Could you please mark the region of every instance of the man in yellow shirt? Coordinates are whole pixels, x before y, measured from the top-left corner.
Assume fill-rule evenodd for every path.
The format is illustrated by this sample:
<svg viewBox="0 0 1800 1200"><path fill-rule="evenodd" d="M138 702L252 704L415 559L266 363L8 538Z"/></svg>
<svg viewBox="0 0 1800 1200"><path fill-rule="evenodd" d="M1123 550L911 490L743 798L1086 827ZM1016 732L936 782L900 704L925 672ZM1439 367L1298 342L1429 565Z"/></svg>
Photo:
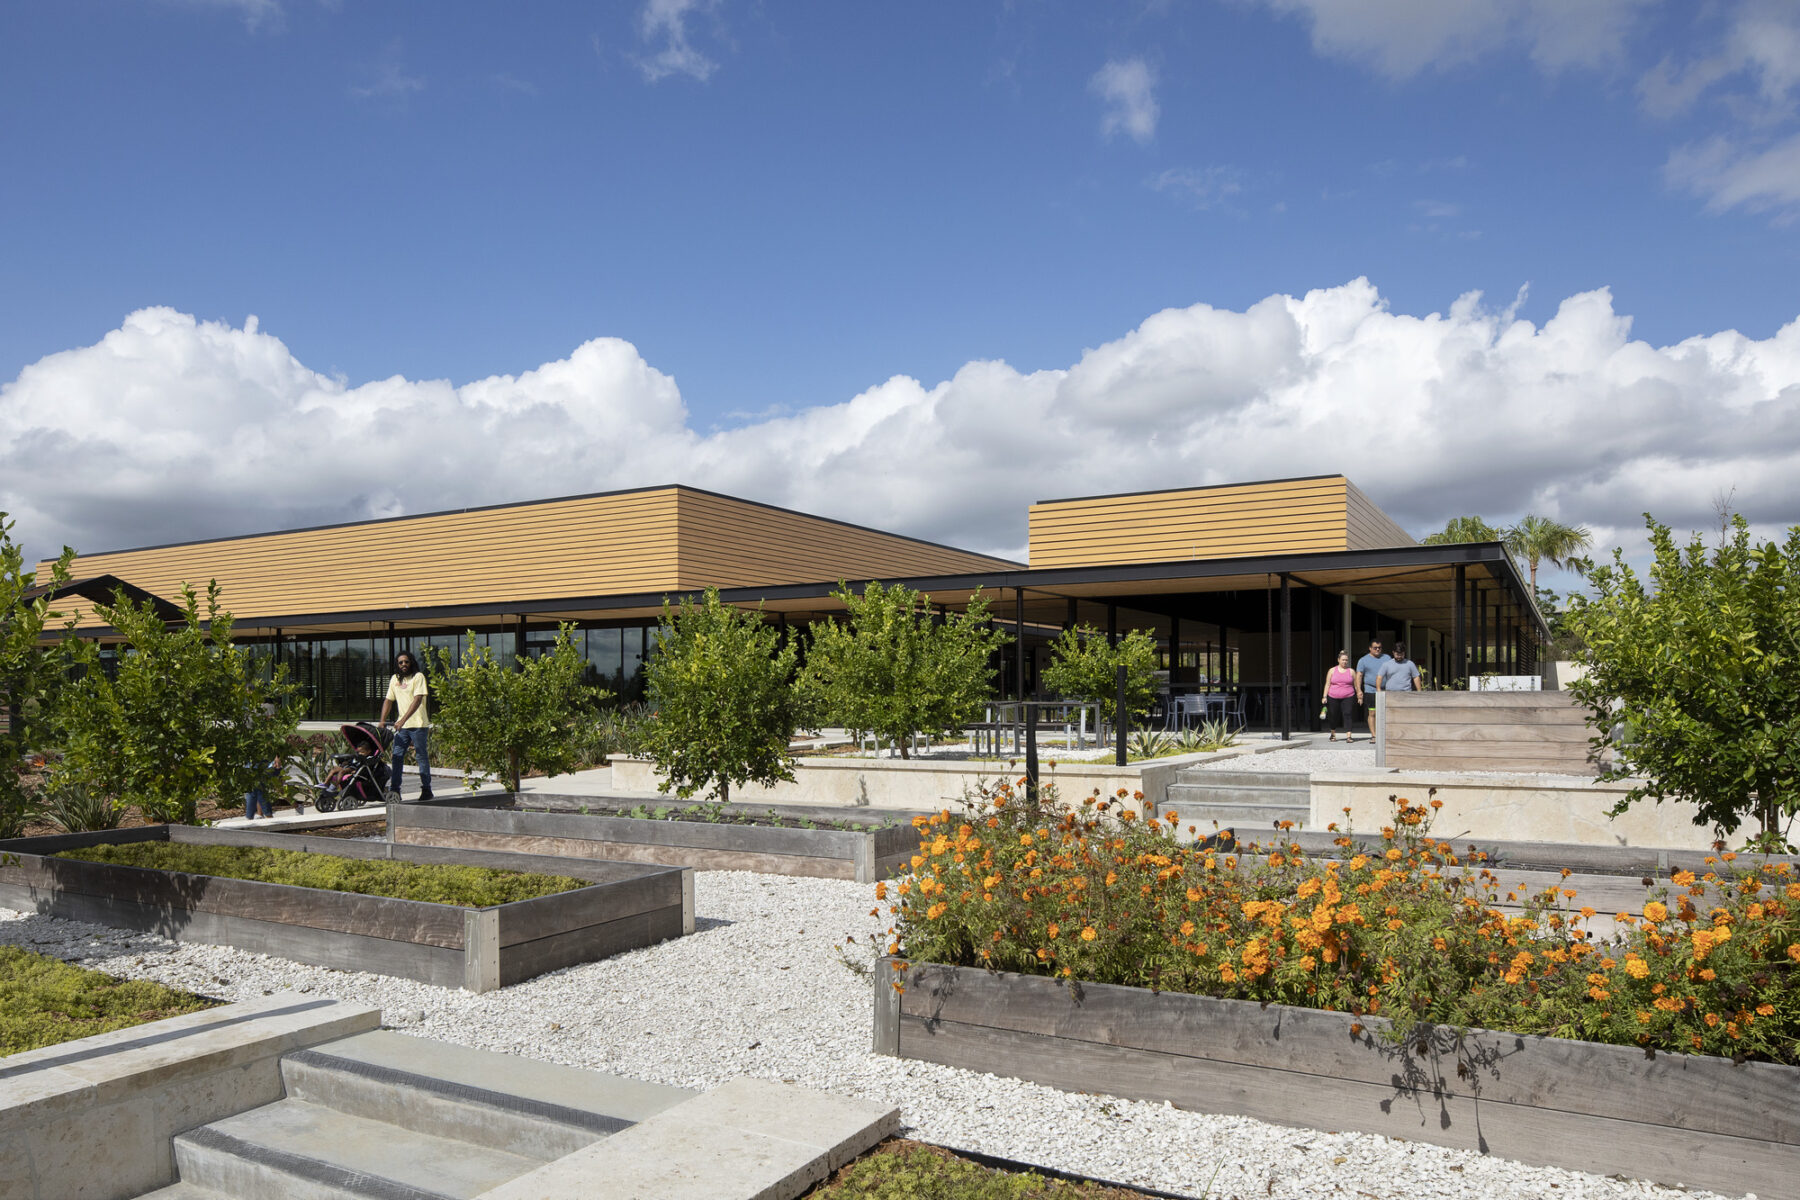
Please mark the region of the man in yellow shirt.
<svg viewBox="0 0 1800 1200"><path fill-rule="evenodd" d="M402 652L396 658L396 671L392 677L384 700L380 723L384 729L392 720L396 727L393 741L390 791L397 794L401 791L406 753L409 746L415 750L421 785L419 800L428 801L433 798L428 747L428 683L411 652ZM393 720L397 709L399 719Z"/></svg>

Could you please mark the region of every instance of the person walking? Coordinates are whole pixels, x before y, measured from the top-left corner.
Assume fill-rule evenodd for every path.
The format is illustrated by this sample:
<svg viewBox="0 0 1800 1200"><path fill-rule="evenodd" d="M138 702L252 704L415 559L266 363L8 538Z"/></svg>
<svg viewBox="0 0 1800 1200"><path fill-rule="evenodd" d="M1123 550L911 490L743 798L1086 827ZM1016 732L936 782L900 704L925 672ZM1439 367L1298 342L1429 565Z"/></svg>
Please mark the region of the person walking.
<svg viewBox="0 0 1800 1200"><path fill-rule="evenodd" d="M380 725L385 728L392 722L395 727L392 749L390 791L397 795L401 790L407 748L412 748L416 757L421 787L419 801L430 801L433 797L428 744L429 727L428 712L429 687L426 677L418 668L417 661L409 651L396 655L395 668L383 704Z"/></svg>
<svg viewBox="0 0 1800 1200"><path fill-rule="evenodd" d="M1383 644L1379 638L1373 638L1369 644L1368 652L1356 664L1356 690L1358 703L1364 707L1370 739L1376 736L1377 703L1376 694L1382 672L1393 659L1383 652Z"/></svg>
<svg viewBox="0 0 1800 1200"><path fill-rule="evenodd" d="M1406 643L1400 642L1395 645L1391 659L1384 669L1378 681L1379 691L1409 691L1422 690L1422 673L1415 663L1409 660Z"/></svg>
<svg viewBox="0 0 1800 1200"><path fill-rule="evenodd" d="M1336 742L1340 731L1345 735L1346 742L1353 742L1353 712L1356 705L1356 672L1350 665L1350 653L1346 650L1338 652L1336 665L1328 671L1322 700L1330 718L1332 730L1330 740Z"/></svg>

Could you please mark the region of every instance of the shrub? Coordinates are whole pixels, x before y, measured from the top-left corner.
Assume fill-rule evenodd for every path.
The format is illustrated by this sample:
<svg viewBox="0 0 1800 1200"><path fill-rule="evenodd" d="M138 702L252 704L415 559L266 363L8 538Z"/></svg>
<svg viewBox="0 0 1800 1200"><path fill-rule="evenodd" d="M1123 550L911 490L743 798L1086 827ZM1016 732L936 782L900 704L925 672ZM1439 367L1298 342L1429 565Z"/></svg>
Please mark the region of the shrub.
<svg viewBox="0 0 1800 1200"><path fill-rule="evenodd" d="M469 907L486 907L587 887L587 880L463 865L409 863L382 859L367 860L280 849L147 841L88 847L61 852L56 857L199 875L248 880Z"/></svg>
<svg viewBox="0 0 1800 1200"><path fill-rule="evenodd" d="M1466 858L1430 834L1432 807L1398 799L1378 850L1361 854L1347 834L1336 839L1343 860L1310 858L1295 842L1237 855L1178 840L1172 817L1142 821L1120 800L1089 797L1080 807L1033 814L1005 784L975 797L967 814L916 818L927 836L909 877L895 884L891 952L923 960L1387 1017L1400 1038L1418 1021L1800 1064L1800 877L1785 863L1734 873L1725 854L1700 879L1680 871L1636 913L1618 914L1618 936L1597 939L1573 889L1506 897L1523 911L1504 913L1498 879L1472 849Z"/></svg>
<svg viewBox="0 0 1800 1200"><path fill-rule="evenodd" d="M901 757L910 757L909 740L915 734L943 735L978 717L992 693L993 653L1012 639L990 627L985 599L972 595L964 613L933 614L929 596L900 585L886 586L872 580L859 595L842 582L833 594L845 607L847 619L816 622L799 686L820 723L875 734L898 747Z"/></svg>
<svg viewBox="0 0 1800 1200"><path fill-rule="evenodd" d="M1596 747L1617 750L1615 766L1603 778L1632 780L1633 786L1615 813L1645 798L1682 797L1697 806L1696 822L1731 834L1750 816L1761 826L1756 844L1769 851L1786 848L1786 827L1800 807L1800 617L1800 526L1790 528L1786 542L1752 545L1747 524L1737 516L1726 539L1709 556L1697 535L1682 550L1667 527L1648 520L1655 557L1648 588L1615 550L1613 561L1588 573L1594 596L1573 595L1565 622L1585 643L1586 675L1568 688L1588 710Z"/></svg>
<svg viewBox="0 0 1800 1200"><path fill-rule="evenodd" d="M750 782L768 784L794 778L789 744L798 722L798 704L792 683L797 651L792 641L780 646L780 634L757 613L722 604L716 588L708 588L698 604L684 598L678 608L665 602L655 653L647 665L648 696L656 718L648 723L647 746L659 774L685 798L710 787L721 802L729 800L731 787Z"/></svg>
<svg viewBox="0 0 1800 1200"><path fill-rule="evenodd" d="M897 1141L884 1144L848 1166L815 1193L808 1193L817 1200L1141 1200L1142 1192L1129 1192L1095 1183L1066 1181L1027 1171L1010 1171L984 1166L942 1148L914 1142Z"/></svg>
<svg viewBox="0 0 1800 1200"><path fill-rule="evenodd" d="M447 760L460 762L465 771L496 775L506 790L516 793L525 770L554 775L574 770L580 760L581 725L605 693L583 683L588 664L573 643L573 623L563 623L552 653L502 665L471 631L460 665L453 666L440 647L430 649L433 732Z"/></svg>
<svg viewBox="0 0 1800 1200"><path fill-rule="evenodd" d="M0 1057L215 1006L215 1001L149 981L119 979L12 946L0 945Z"/></svg>
<svg viewBox="0 0 1800 1200"><path fill-rule="evenodd" d="M1117 700L1117 667L1126 667L1126 703L1131 713L1140 717L1149 714L1157 691L1158 652L1155 640L1146 630L1133 629L1120 638L1116 646L1110 644L1106 635L1091 625L1078 625L1063 631L1050 645L1052 661L1043 674L1043 684L1057 694L1098 703L1110 723Z"/></svg>
<svg viewBox="0 0 1800 1200"><path fill-rule="evenodd" d="M202 797L237 798L268 778L268 763L278 757L296 728L303 704L281 666L266 680L245 650L231 642L232 616L222 608L217 583L208 585L204 616L194 590L183 586L183 620L170 624L149 603L135 604L120 594L112 604L96 604L94 612L123 635L130 652L120 655L111 674L103 667L96 644L71 636L62 642L74 680L64 687L55 711L56 727L64 742L63 773L96 792L132 802L151 820L192 824Z"/></svg>
<svg viewBox="0 0 1800 1200"><path fill-rule="evenodd" d="M12 523L0 511L0 718L0 770L0 838L18 837L37 812L36 798L24 779L25 752L42 748L41 715L52 702L60 677L58 658L46 649L41 636L47 624L61 615L53 610L46 594L27 600L26 592L40 585L56 586L68 582L74 553L66 546L44 579L24 569L23 549L11 539Z"/></svg>

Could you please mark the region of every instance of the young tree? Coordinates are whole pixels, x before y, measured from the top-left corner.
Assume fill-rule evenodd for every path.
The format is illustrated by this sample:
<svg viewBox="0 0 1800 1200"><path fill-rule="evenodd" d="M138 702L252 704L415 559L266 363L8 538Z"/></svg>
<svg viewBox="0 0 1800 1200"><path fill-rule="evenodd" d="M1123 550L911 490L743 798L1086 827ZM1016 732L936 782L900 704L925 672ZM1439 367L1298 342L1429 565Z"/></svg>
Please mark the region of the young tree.
<svg viewBox="0 0 1800 1200"><path fill-rule="evenodd" d="M992 692L992 654L1012 639L989 626L986 602L976 595L962 614L933 614L928 597L901 586L886 587L873 580L859 596L841 582L834 595L846 606L846 620L815 623L800 688L824 723L877 734L898 746L902 757L909 757L908 739L915 733L939 734L958 728L979 714Z"/></svg>
<svg viewBox="0 0 1800 1200"><path fill-rule="evenodd" d="M1648 588L1624 562L1620 551L1588 576L1592 596L1572 595L1568 623L1586 644L1581 658L1589 672L1569 688L1588 710L1596 747L1613 747L1618 761L1606 778L1644 777L1614 812L1644 798L1679 797L1698 806L1697 822L1733 834L1746 817L1754 816L1762 828L1758 843L1770 848L1784 842L1784 826L1800 806L1800 525L1791 529L1785 544L1752 545L1747 524L1738 516L1727 539L1709 556L1697 534L1683 552L1667 527L1647 518L1655 559Z"/></svg>
<svg viewBox="0 0 1800 1200"><path fill-rule="evenodd" d="M432 732L448 758L462 761L466 770L497 775L507 791L517 793L524 770L540 770L551 776L575 770L583 743L579 724L607 694L583 682L588 663L573 643L573 623L563 623L551 653L535 658L521 658L513 665L502 664L471 632L460 666L453 666L440 648L432 648L431 697Z"/></svg>
<svg viewBox="0 0 1800 1200"><path fill-rule="evenodd" d="M1545 559L1560 568L1575 562L1578 552L1591 546L1591 533L1586 527L1565 525L1551 519L1535 515L1526 515L1517 524L1503 531L1503 539L1509 551L1526 559L1529 567L1531 585L1535 590L1539 563Z"/></svg>
<svg viewBox="0 0 1800 1200"><path fill-rule="evenodd" d="M1156 696L1157 644L1146 630L1133 629L1120 638L1116 646L1110 645L1105 634L1090 625L1079 625L1063 631L1051 644L1052 662L1042 676L1047 687L1064 696L1080 698L1100 703L1102 711L1110 713L1117 697L1117 667L1125 666L1127 707L1134 715L1147 715Z"/></svg>
<svg viewBox="0 0 1800 1200"><path fill-rule="evenodd" d="M722 604L716 588L708 588L699 603L684 598L678 608L665 603L654 652L646 666L648 702L654 713L645 739L658 772L685 798L710 787L720 802L729 802L732 787L749 782L769 784L794 778L789 742L799 723L797 698L791 683L797 657L794 643L782 645L779 631L755 613Z"/></svg>
<svg viewBox="0 0 1800 1200"><path fill-rule="evenodd" d="M1504 532L1492 526L1478 515L1456 516L1448 520L1444 529L1421 538L1421 545L1437 545L1498 541L1503 540Z"/></svg>
<svg viewBox="0 0 1800 1200"><path fill-rule="evenodd" d="M58 586L68 581L74 552L66 547L51 567L48 579L40 580L36 573L24 570L23 550L11 538L12 523L0 511L0 838L18 837L32 812L32 797L27 794L23 778L24 755L34 747L35 726L47 708L60 675L58 658L40 642L45 625L61 615L52 610L46 594L27 599L25 595L41 585Z"/></svg>
<svg viewBox="0 0 1800 1200"><path fill-rule="evenodd" d="M125 803L135 803L148 819L193 824L199 799L236 797L269 780L270 762L282 754L301 717L303 702L280 666L265 680L248 653L232 641L233 618L220 605L220 588L215 581L207 587L204 616L193 588L182 587L182 620L167 623L149 602L140 605L119 594L111 604L96 604L95 612L124 637L122 651L110 676L103 666L97 645L69 635L63 644L72 679L60 694L54 717L65 755L58 775Z"/></svg>

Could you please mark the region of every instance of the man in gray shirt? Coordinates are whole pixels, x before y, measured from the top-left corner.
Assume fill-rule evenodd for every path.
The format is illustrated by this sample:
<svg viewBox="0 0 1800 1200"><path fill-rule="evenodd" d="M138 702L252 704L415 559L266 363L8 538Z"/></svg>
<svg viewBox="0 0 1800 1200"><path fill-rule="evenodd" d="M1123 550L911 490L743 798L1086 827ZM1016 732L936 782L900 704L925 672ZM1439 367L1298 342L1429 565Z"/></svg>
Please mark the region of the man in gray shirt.
<svg viewBox="0 0 1800 1200"><path fill-rule="evenodd" d="M1422 690L1422 673L1416 664L1409 659L1407 645L1401 641L1395 645L1393 656L1383 669L1378 680L1379 689L1385 691L1403 691Z"/></svg>
<svg viewBox="0 0 1800 1200"><path fill-rule="evenodd" d="M1369 645L1368 652L1356 664L1358 702L1363 705L1371 739L1376 736L1376 695L1382 674L1387 665L1393 661L1391 657L1383 652L1382 642L1377 637Z"/></svg>

